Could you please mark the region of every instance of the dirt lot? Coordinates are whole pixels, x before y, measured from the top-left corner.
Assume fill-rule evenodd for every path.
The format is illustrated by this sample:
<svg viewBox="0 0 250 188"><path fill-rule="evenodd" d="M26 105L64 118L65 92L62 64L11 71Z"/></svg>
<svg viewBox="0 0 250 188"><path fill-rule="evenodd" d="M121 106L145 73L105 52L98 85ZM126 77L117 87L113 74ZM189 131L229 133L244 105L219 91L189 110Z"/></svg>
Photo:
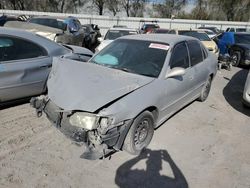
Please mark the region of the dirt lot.
<svg viewBox="0 0 250 188"><path fill-rule="evenodd" d="M218 73L213 85L209 99L204 103L195 102L188 106L173 117L157 130L149 147L140 157L131 156L124 152L115 153L110 159L91 161L80 159L83 148L76 145L66 138L44 118L37 119L34 112L27 103L10 107L6 107L0 110L0 187L89 187L93 188L108 187L159 187L226 188L250 188L250 110L243 108L240 102L247 71L237 68L229 72L224 70Z"/></svg>

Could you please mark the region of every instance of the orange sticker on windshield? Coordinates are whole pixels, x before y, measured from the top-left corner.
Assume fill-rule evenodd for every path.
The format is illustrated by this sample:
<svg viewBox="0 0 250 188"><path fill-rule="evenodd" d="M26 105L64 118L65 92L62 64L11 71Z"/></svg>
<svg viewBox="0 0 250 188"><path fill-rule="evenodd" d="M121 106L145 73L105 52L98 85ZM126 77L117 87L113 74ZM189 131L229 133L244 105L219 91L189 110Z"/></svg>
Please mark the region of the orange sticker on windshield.
<svg viewBox="0 0 250 188"><path fill-rule="evenodd" d="M151 43L149 46L149 48L152 48L165 50L169 50L169 45L167 45L156 43Z"/></svg>

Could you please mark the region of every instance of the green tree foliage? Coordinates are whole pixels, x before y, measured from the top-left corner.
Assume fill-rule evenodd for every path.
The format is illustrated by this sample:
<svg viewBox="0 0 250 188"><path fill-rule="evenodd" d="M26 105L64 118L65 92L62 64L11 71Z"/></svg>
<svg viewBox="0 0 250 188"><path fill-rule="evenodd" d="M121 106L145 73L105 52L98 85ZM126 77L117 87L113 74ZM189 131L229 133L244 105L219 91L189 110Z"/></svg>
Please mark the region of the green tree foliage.
<svg viewBox="0 0 250 188"><path fill-rule="evenodd" d="M166 0L162 3L157 3L153 5L154 13L154 17L158 17L171 18L172 15L178 15L178 14L186 4L187 2L187 0Z"/></svg>

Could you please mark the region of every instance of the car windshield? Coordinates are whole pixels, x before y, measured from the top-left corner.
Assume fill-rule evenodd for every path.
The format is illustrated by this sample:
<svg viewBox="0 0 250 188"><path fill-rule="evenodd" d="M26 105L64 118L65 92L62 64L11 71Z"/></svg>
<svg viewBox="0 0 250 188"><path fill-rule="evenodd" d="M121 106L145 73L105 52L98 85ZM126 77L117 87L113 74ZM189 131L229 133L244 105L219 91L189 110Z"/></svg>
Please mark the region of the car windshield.
<svg viewBox="0 0 250 188"><path fill-rule="evenodd" d="M68 25L62 21L58 20L58 19L42 18L33 18L29 20L29 22L37 24L46 26L55 28L59 29L64 30L68 27L65 27Z"/></svg>
<svg viewBox="0 0 250 188"><path fill-rule="evenodd" d="M114 40L120 37L128 35L134 35L138 33L136 31L124 30L109 30L106 35L104 39L105 40Z"/></svg>
<svg viewBox="0 0 250 188"><path fill-rule="evenodd" d="M207 30L203 31L209 35L215 35L215 33L211 31Z"/></svg>
<svg viewBox="0 0 250 188"><path fill-rule="evenodd" d="M211 40L207 34L205 33L198 32L194 31L179 31L179 34L182 35L190 36L198 39L201 41L211 41Z"/></svg>
<svg viewBox="0 0 250 188"><path fill-rule="evenodd" d="M123 39L119 39L113 42L90 60L91 63L94 63L123 71L147 76L152 77L158 77L160 73L164 63L169 47L169 45L165 43L153 42L149 41L133 40Z"/></svg>
<svg viewBox="0 0 250 188"><path fill-rule="evenodd" d="M235 43L237 43L250 44L250 34L241 34L239 35L235 34Z"/></svg>

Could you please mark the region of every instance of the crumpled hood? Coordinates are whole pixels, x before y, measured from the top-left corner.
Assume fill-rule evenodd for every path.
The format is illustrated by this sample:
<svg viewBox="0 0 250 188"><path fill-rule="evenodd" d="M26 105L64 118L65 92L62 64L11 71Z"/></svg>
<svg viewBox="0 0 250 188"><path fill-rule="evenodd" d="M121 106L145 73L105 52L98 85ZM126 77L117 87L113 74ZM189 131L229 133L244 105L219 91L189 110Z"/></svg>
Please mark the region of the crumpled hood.
<svg viewBox="0 0 250 188"><path fill-rule="evenodd" d="M26 22L14 21L10 21L5 24L4 27L15 28L22 29L27 31L32 32L47 38L53 41L54 41L56 34L64 33L63 32L63 31L59 29L45 26L33 23Z"/></svg>
<svg viewBox="0 0 250 188"><path fill-rule="evenodd" d="M65 110L65 111L78 110L89 112L94 112L99 109L105 105L122 96L154 80L154 78L138 75L121 71L98 65L91 63L83 63L67 59L54 58L51 72L48 81L48 95L51 100L58 106Z"/></svg>

